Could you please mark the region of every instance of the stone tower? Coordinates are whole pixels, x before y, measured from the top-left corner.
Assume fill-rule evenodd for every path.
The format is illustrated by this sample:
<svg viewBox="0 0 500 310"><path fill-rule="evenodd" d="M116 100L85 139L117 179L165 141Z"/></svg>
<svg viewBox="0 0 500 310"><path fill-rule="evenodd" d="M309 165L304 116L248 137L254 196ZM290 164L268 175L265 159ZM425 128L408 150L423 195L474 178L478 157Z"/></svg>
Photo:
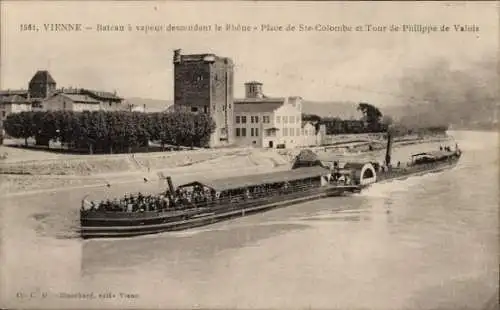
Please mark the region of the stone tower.
<svg viewBox="0 0 500 310"><path fill-rule="evenodd" d="M222 57L212 54L198 54L182 55L180 50L175 50L173 58L174 68L174 108L197 113L206 113L210 115L216 124L216 128L210 140L210 147L214 147L231 144L233 139L233 102L234 98L233 89L234 82L233 77L234 67L233 62L230 58Z"/></svg>
<svg viewBox="0 0 500 310"><path fill-rule="evenodd" d="M32 79L30 80L28 90L31 98L45 99L46 98L55 92L56 88L56 83L48 71L41 70L36 72Z"/></svg>

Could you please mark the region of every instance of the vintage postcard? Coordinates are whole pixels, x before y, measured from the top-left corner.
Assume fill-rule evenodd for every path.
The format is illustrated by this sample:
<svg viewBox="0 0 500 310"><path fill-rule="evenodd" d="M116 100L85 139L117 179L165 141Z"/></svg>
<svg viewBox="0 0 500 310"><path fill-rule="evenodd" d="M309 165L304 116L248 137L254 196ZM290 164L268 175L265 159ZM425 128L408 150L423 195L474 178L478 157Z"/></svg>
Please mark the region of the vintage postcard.
<svg viewBox="0 0 500 310"><path fill-rule="evenodd" d="M498 309L499 264L498 260L499 38L498 2L184 1L24 1L4 0L0 2L0 307L15 309Z"/></svg>

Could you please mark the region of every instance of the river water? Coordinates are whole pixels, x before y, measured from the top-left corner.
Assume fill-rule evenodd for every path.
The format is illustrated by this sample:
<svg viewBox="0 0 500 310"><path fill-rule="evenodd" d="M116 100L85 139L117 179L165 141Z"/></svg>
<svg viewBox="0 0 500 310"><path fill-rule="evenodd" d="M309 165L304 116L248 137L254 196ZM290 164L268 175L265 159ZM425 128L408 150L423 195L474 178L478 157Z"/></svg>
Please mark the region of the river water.
<svg viewBox="0 0 500 310"><path fill-rule="evenodd" d="M78 220L79 201L90 189L43 193L20 197L3 198L1 217L1 286L3 307L42 308L252 308L399 309L482 309L487 301L498 293L498 137L496 133L458 132L454 135L465 153L457 168L445 172L384 184L377 184L360 194L351 197L333 198L296 205L189 231L126 239L80 241L73 232ZM128 190L152 190L144 184L136 184L133 188L122 186L91 190L94 196L118 195ZM419 145L394 150L395 161L432 146Z"/></svg>

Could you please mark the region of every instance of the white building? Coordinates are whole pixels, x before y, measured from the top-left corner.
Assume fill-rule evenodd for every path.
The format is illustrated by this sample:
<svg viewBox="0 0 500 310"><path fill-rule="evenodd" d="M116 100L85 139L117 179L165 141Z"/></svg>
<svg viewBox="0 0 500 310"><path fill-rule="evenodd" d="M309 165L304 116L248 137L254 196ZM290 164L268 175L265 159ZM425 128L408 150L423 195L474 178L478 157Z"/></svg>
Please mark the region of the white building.
<svg viewBox="0 0 500 310"><path fill-rule="evenodd" d="M262 91L262 84L258 82L250 82L245 84L246 94L244 99L235 99L234 104L234 108L235 144L242 146L249 145L258 147L281 148L290 148L301 146L304 142L302 135L302 98L298 97L287 97L271 98L264 95Z"/></svg>

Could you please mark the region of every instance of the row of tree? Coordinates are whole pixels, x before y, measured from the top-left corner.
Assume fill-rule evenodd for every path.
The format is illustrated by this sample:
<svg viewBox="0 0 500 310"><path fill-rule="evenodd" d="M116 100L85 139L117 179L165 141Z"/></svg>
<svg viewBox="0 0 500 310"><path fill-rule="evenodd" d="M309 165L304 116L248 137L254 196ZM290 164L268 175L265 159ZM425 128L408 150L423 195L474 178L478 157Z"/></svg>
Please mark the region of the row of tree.
<svg viewBox="0 0 500 310"><path fill-rule="evenodd" d="M388 122L384 123L383 115L377 107L367 103L360 103L356 109L362 113L361 119L349 119L347 120L336 117L329 117L323 118L317 115L311 114L303 114L302 119L306 121L311 121L317 125L324 124L326 128L326 133L330 135L337 134L355 134L362 133L383 132L387 131L389 124Z"/></svg>
<svg viewBox="0 0 500 310"><path fill-rule="evenodd" d="M4 122L5 132L11 137L25 139L26 146L29 138L34 138L39 145L48 145L49 141L58 141L72 149L88 149L88 153L101 152L113 153L128 152L136 148L147 147L150 141L159 142L162 146L169 145L199 147L206 146L215 128L214 122L208 115L177 111L168 113L150 113L119 111L97 111L91 112L53 111L33 112L10 113Z"/></svg>
<svg viewBox="0 0 500 310"><path fill-rule="evenodd" d="M442 134L448 129L448 125L416 126L403 123L394 123L390 116L384 116L378 108L368 103L359 103L357 110L361 112L362 116L358 119L343 119L336 117L327 117L323 118L314 114L303 114L301 118L305 121L310 121L318 126L322 124L326 126L326 134L330 135L341 134L349 134L372 133L386 132L390 129L395 135L422 134Z"/></svg>

